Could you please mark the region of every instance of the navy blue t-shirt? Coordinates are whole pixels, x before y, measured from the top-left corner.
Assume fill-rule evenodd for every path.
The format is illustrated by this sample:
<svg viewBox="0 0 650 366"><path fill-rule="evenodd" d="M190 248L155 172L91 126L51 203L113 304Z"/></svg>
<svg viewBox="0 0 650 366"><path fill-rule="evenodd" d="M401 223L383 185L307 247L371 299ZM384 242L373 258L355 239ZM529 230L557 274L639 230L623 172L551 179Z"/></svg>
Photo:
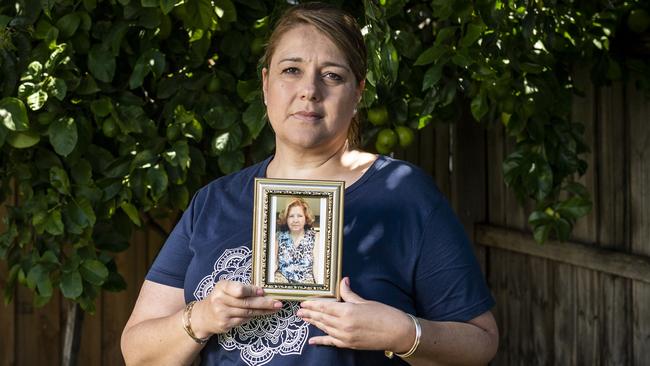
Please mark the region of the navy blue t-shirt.
<svg viewBox="0 0 650 366"><path fill-rule="evenodd" d="M380 155L365 174L345 191L344 206L343 276L349 276L352 290L365 299L378 301L425 319L440 321L467 321L489 310L494 304L463 228L430 176L411 164ZM265 177L269 159L238 172L218 179L199 190L169 237L146 277L150 281L184 289L186 302L206 298L218 280L227 279L250 283L254 177ZM201 353L202 365L385 365L406 364L400 358L388 359L379 351L359 351L307 344L307 339L324 333L295 316L300 303L285 301L285 305L279 313L254 319L227 333L213 336Z"/></svg>

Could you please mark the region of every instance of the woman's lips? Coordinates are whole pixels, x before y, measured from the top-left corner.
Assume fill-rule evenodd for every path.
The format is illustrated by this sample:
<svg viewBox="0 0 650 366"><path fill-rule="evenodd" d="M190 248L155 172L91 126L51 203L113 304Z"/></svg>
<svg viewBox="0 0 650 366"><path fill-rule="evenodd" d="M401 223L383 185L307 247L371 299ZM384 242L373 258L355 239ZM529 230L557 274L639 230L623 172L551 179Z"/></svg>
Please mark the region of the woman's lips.
<svg viewBox="0 0 650 366"><path fill-rule="evenodd" d="M300 112L293 113L293 117L300 120L307 121L314 121L319 120L323 118L323 115L315 112L299 111Z"/></svg>

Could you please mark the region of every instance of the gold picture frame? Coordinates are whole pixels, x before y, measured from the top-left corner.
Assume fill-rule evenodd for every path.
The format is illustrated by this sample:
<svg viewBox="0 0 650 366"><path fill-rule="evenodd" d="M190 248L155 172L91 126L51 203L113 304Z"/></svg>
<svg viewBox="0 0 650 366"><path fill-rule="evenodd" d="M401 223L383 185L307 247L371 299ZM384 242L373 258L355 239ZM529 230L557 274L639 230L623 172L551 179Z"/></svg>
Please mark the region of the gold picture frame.
<svg viewBox="0 0 650 366"><path fill-rule="evenodd" d="M254 195L252 284L264 288L267 296L282 300L304 300L310 298L340 300L339 284L341 276L341 263L343 228L343 203L345 184L341 181L307 180L256 178Z"/></svg>

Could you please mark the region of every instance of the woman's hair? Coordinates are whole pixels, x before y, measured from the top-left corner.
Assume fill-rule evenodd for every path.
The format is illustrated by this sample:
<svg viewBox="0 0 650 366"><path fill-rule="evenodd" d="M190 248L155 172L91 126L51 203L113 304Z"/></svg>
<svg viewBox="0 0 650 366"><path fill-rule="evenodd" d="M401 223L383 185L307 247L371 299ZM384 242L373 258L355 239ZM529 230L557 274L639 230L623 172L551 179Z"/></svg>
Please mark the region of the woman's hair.
<svg viewBox="0 0 650 366"><path fill-rule="evenodd" d="M345 56L347 62L355 77L357 85L366 78L367 68L367 52L362 34L358 25L354 18L342 10L330 4L314 2L297 5L290 8L279 18L269 39L264 53L260 61L261 65L268 68L279 41L285 33L300 25L309 25L314 27L331 41ZM353 147L359 143L360 122L356 113L348 131L349 144Z"/></svg>
<svg viewBox="0 0 650 366"><path fill-rule="evenodd" d="M305 230L311 229L315 219L315 217L312 212L309 205L302 198L296 197L292 197L288 202L284 210L281 211L278 223L281 231L287 231L289 230L287 222L288 216L290 211L292 207L301 207L303 211L305 218Z"/></svg>

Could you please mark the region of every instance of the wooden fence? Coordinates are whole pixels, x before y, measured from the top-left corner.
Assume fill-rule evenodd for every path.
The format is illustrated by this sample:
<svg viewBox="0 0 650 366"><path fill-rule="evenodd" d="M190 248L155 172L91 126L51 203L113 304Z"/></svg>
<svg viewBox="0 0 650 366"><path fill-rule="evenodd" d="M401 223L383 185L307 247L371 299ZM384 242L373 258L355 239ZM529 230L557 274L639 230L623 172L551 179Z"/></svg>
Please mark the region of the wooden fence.
<svg viewBox="0 0 650 366"><path fill-rule="evenodd" d="M574 101L574 119L585 123L587 140L593 151L588 157L589 170L582 180L593 194L594 208L593 213L578 223L572 241L565 243L549 243L541 247L533 242L526 223L529 209L520 207L503 183L501 162L512 148L512 142L505 138L503 128L480 129L469 117L454 125L431 125L421 132L413 146L397 156L415 163L434 176L441 190L447 195L470 236L476 240L476 252L497 302L494 310L501 331L501 345L493 365L646 365L650 364L650 103L631 86L619 85L596 89L583 78L580 83L586 87L586 97ZM121 331L129 315L146 272L164 239L157 231L148 230L135 233L130 249L117 257L118 267L128 283L128 290L118 293L104 293L98 300L96 314L85 316L80 349L79 365L123 365L119 344ZM0 306L0 365L60 365L67 303L58 294L46 307L34 309L29 291L19 288L13 303L6 307ZM0 263L0 287L4 287L5 264Z"/></svg>

